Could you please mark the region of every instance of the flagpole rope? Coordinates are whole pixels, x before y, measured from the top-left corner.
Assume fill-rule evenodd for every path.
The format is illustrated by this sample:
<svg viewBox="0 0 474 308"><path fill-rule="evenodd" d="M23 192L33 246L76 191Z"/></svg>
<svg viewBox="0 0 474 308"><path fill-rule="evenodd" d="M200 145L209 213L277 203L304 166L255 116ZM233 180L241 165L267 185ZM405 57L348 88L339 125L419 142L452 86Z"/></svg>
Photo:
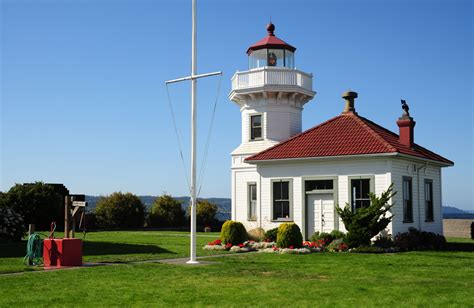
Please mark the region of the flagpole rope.
<svg viewBox="0 0 474 308"><path fill-rule="evenodd" d="M221 74L219 79L216 97L215 98L211 120L207 137L203 158L201 163L201 167L198 179L198 185L199 189L198 190L197 197L199 197L201 190L202 186L202 182L204 175L207 163L208 154L212 132L218 102L220 93L221 85L223 74Z"/></svg>
<svg viewBox="0 0 474 308"><path fill-rule="evenodd" d="M172 117L175 134L179 149L181 159L187 184L189 191L191 195L191 189L189 177L188 175L183 153L180 137L177 127L176 120L173 108L172 106L170 94L168 84L166 84L166 88L168 103Z"/></svg>

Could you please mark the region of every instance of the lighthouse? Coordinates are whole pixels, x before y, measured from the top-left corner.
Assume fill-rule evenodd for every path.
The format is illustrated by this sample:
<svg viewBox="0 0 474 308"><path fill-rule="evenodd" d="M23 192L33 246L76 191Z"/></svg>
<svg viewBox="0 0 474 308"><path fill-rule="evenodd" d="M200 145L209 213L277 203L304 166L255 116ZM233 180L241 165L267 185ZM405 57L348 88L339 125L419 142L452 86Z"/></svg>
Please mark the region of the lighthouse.
<svg viewBox="0 0 474 308"><path fill-rule="evenodd" d="M248 48L247 52L248 60L248 70L236 72L232 78L232 89L229 95L229 99L239 106L241 114L241 144L231 153L232 157L232 219L251 223L246 227L256 227L261 225L257 220L262 218L258 212L259 194L257 189L260 176L257 171L256 166L245 163L244 160L248 157L271 147L300 133L302 129L302 113L304 105L316 95L312 88L312 75L295 68L295 54L296 48L282 40L275 35L275 25L271 23L266 26L267 35L262 39ZM240 208L248 208L245 212ZM237 210L237 203L241 204Z"/></svg>

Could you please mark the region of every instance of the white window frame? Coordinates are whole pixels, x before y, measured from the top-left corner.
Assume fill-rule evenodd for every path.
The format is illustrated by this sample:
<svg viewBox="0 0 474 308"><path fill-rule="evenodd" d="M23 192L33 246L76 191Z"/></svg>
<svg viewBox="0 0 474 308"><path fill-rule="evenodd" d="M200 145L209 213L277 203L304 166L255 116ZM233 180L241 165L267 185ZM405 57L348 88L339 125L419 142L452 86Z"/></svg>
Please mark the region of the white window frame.
<svg viewBox="0 0 474 308"><path fill-rule="evenodd" d="M255 113L249 115L249 141L259 141L264 140L264 117L263 113ZM261 127L260 125L261 132L261 136L257 138L252 138L253 129L252 124L252 117L257 117L255 116L260 116L261 118Z"/></svg>
<svg viewBox="0 0 474 308"><path fill-rule="evenodd" d="M293 179L291 178L283 178L281 179L275 179L271 180L271 187L270 191L271 195L271 221L274 222L290 222L294 221L293 214ZM274 218L274 200L273 189L274 191L273 187L275 182L288 182L288 191L289 213L289 217L287 218Z"/></svg>
<svg viewBox="0 0 474 308"><path fill-rule="evenodd" d="M256 221L257 219L257 210L258 196L257 183L255 182L251 182L247 183L247 201L248 209L247 220L250 221ZM255 200L252 200L252 194L251 187L255 187ZM254 215L252 215L252 204L254 207Z"/></svg>

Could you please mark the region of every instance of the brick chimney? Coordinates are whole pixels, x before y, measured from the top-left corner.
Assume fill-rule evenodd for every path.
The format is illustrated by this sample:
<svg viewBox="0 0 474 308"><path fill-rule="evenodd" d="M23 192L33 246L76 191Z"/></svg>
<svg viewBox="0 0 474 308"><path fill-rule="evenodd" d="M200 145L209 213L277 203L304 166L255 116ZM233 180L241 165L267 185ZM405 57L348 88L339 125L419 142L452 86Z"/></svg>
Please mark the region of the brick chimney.
<svg viewBox="0 0 474 308"><path fill-rule="evenodd" d="M413 147L414 141L414 128L416 123L413 119L409 114L408 109L409 109L404 100L402 100L402 107L404 111L404 112L400 118L398 119L397 124L399 128L399 141L400 143L409 147Z"/></svg>

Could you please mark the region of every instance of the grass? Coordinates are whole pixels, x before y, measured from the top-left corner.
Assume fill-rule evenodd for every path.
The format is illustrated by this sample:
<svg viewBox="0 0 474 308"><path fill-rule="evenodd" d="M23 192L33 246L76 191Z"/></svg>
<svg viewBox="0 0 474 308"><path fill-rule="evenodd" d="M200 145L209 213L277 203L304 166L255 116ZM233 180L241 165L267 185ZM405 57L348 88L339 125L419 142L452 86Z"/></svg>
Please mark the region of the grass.
<svg viewBox="0 0 474 308"><path fill-rule="evenodd" d="M450 247L456 251L428 252L412 252L393 254L316 253L309 255L280 255L253 253L213 259L216 264L198 267L152 263L140 264L123 264L63 271L32 273L10 276L0 276L0 307L13 306L53 305L80 306L130 305L177 306L189 305L196 306L210 305L215 306L372 306L378 305L389 306L461 306L472 307L474 303L472 284L474 280L474 240L450 240ZM123 232L114 233L105 232L95 234L98 243L123 241L133 245L157 246L164 250L139 253L92 255L84 257L102 261L108 258L121 258L128 260L160 256L180 257L187 253L187 237L172 235L168 232L145 233ZM201 237L199 241L203 244L209 240Z"/></svg>
<svg viewBox="0 0 474 308"><path fill-rule="evenodd" d="M108 231L106 232L93 232L87 233L84 243L83 250L84 255L83 262L112 262L121 263L135 261L176 258L189 256L189 232L145 231ZM0 243L0 273L37 270L43 268L26 267L23 263L26 247L26 241L14 243ZM197 252L198 256L217 254L222 254L222 252L211 252L198 249L207 243L219 237L219 233L198 233L197 238ZM56 237L62 237L62 233L56 233ZM83 238L82 234L77 234L76 237Z"/></svg>

